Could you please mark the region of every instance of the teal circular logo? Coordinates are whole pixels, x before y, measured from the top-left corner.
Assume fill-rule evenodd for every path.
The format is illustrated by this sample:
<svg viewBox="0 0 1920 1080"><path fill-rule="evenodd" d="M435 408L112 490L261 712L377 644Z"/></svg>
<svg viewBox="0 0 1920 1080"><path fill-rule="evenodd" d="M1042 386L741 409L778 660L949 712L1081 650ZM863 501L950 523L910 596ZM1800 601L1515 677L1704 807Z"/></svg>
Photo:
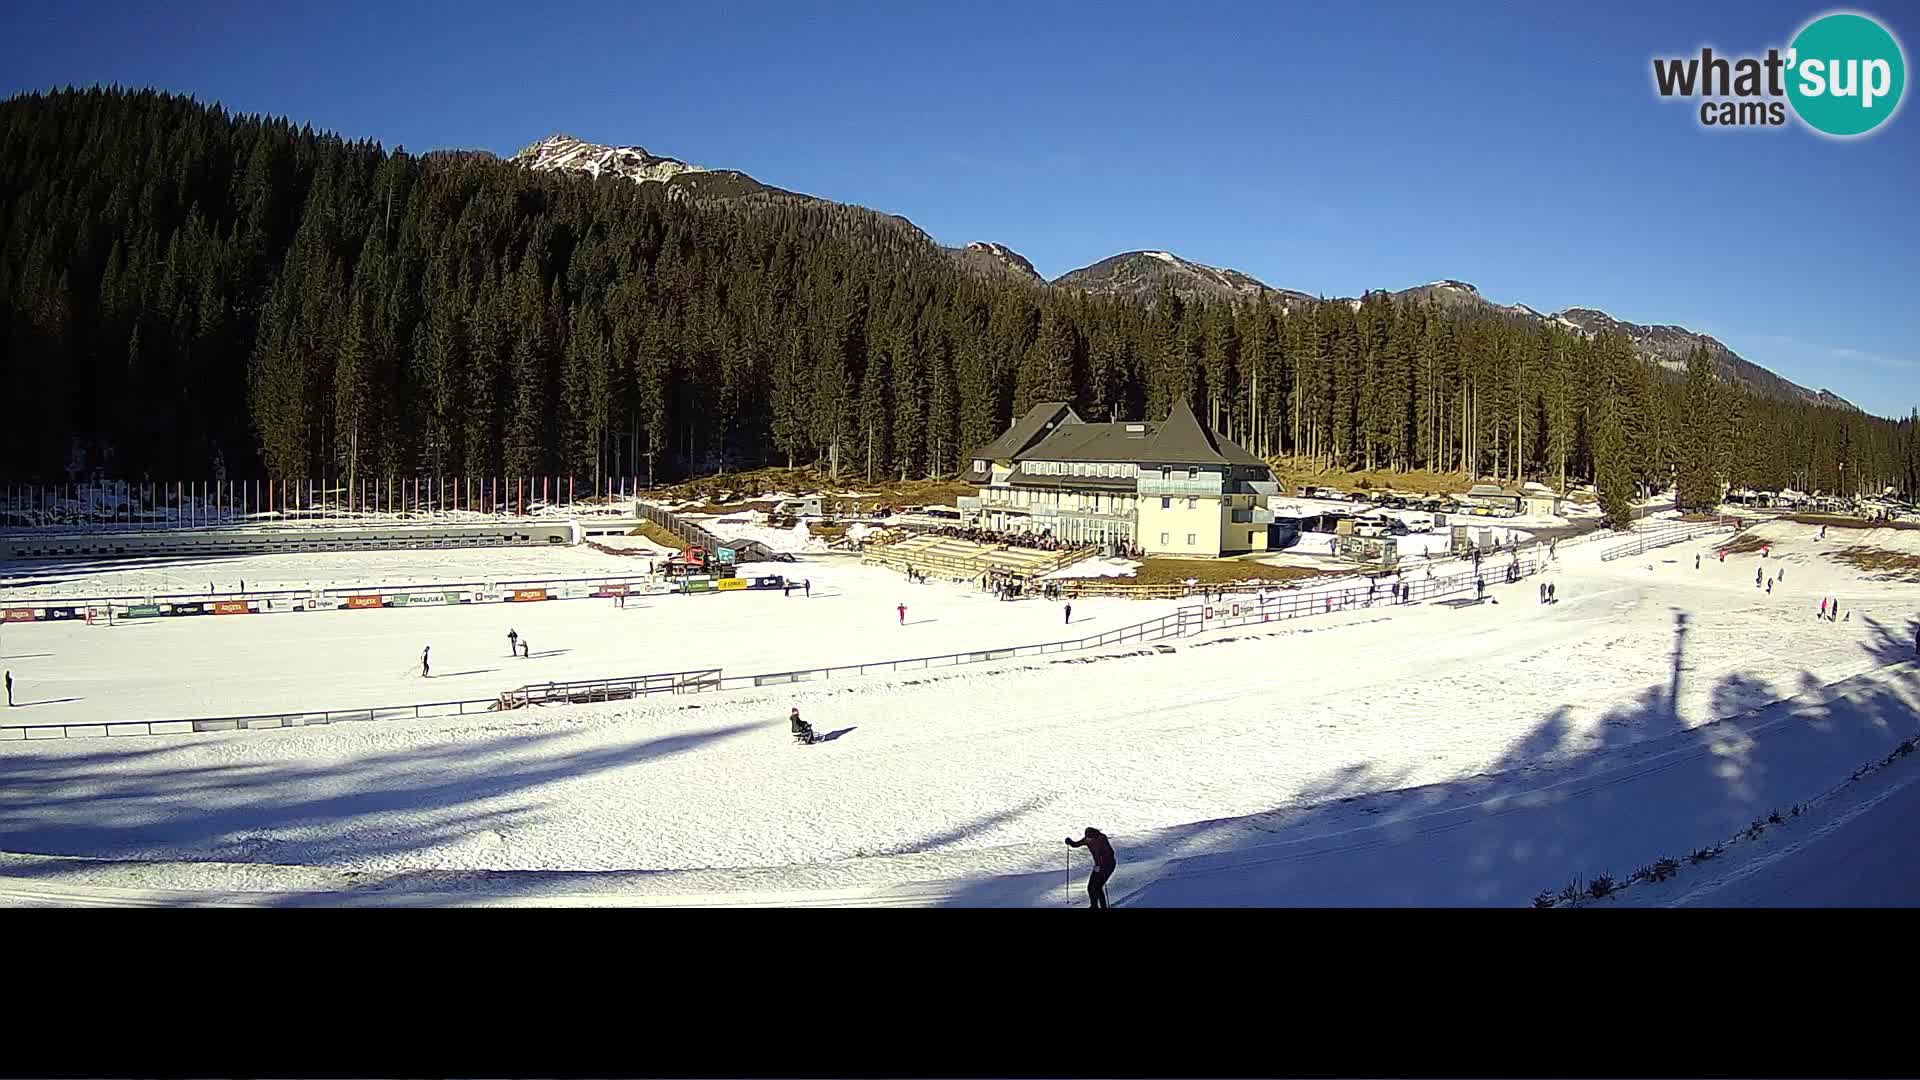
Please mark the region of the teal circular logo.
<svg viewBox="0 0 1920 1080"><path fill-rule="evenodd" d="M1905 60L1898 42L1876 20L1854 13L1835 13L1816 19L1801 30L1790 45L1787 93L1795 112L1812 128L1829 135L1847 137L1868 133L1894 114L1904 90Z"/></svg>

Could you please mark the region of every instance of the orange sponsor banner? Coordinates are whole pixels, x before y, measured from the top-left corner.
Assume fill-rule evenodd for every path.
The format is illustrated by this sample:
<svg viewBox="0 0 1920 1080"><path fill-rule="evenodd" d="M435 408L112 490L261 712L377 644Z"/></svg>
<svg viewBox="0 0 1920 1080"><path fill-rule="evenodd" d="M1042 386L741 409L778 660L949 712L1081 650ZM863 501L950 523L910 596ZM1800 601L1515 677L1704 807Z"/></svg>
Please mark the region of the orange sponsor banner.
<svg viewBox="0 0 1920 1080"><path fill-rule="evenodd" d="M250 613L250 609L247 601L219 601L214 604L213 612L218 615Z"/></svg>
<svg viewBox="0 0 1920 1080"><path fill-rule="evenodd" d="M370 595L366 596L351 596L346 599L346 608L378 608L382 606L382 598L378 595Z"/></svg>
<svg viewBox="0 0 1920 1080"><path fill-rule="evenodd" d="M547 599L547 590L543 588L529 589L515 590L512 594L510 599L514 602L537 601L543 601Z"/></svg>
<svg viewBox="0 0 1920 1080"><path fill-rule="evenodd" d="M15 608L13 609L5 609L4 616L0 621L13 622L36 621L36 616L34 610L25 608Z"/></svg>

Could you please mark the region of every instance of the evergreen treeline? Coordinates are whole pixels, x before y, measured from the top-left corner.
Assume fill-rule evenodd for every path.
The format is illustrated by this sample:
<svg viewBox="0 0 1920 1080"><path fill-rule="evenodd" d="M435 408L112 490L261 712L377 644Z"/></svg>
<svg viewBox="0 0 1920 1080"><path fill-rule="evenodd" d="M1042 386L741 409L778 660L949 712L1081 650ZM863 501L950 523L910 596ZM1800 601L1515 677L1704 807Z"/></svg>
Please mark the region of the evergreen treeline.
<svg viewBox="0 0 1920 1080"><path fill-rule="evenodd" d="M7 413L0 471L13 481L63 478L73 469L128 478L571 474L587 480L818 461L851 475L946 476L1036 400L1067 399L1088 419L1160 418L1177 396L1255 452L1376 468L1457 470L1476 476L1595 482L1612 502L1680 475L1684 500L1706 501L1717 484L1914 492L1920 472L1914 422L1756 396L1714 380L1699 356L1685 379L1637 361L1624 338L1583 339L1554 325L1368 298L1295 307L1191 302L1168 293L1147 305L970 274L901 218L776 192L703 200L621 180L538 174L476 155L412 155L157 93L99 89L21 96L0 104L0 303Z"/></svg>

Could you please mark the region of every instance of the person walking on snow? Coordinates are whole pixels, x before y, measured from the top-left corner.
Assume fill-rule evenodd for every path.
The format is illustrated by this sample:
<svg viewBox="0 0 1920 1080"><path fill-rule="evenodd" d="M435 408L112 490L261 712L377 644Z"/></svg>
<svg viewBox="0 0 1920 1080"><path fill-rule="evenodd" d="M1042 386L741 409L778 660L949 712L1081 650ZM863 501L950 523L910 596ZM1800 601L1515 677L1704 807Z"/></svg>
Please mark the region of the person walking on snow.
<svg viewBox="0 0 1920 1080"><path fill-rule="evenodd" d="M1763 576L1761 569L1756 567L1756 577L1755 581L1756 587L1761 587Z"/></svg>
<svg viewBox="0 0 1920 1080"><path fill-rule="evenodd" d="M1696 552L1695 563L1695 567L1696 571L1700 569L1701 562L1700 559L1700 555Z"/></svg>
<svg viewBox="0 0 1920 1080"><path fill-rule="evenodd" d="M1538 586L1539 598L1539 603L1545 604L1546 600L1546 584L1542 582Z"/></svg>
<svg viewBox="0 0 1920 1080"><path fill-rule="evenodd" d="M1828 605L1828 599L1823 597L1821 600L1819 616L1825 619Z"/></svg>
<svg viewBox="0 0 1920 1080"><path fill-rule="evenodd" d="M1550 582L1547 587L1547 598L1549 604L1556 603L1556 585Z"/></svg>
<svg viewBox="0 0 1920 1080"><path fill-rule="evenodd" d="M806 598L810 598L811 592L810 579L803 579L803 589Z"/></svg>
<svg viewBox="0 0 1920 1080"><path fill-rule="evenodd" d="M421 660L422 669L421 674L423 678L430 677L430 668L429 663L430 645L423 648Z"/></svg>
<svg viewBox="0 0 1920 1080"><path fill-rule="evenodd" d="M5 687L7 699L7 704L9 708L14 707L13 698L13 681L10 670L5 671ZM1920 641L1919 637L1916 641Z"/></svg>
<svg viewBox="0 0 1920 1080"><path fill-rule="evenodd" d="M514 657L518 655L518 649L517 645L518 637L516 630L510 628L509 632L507 636L509 641L509 653L510 657Z"/></svg>
<svg viewBox="0 0 1920 1080"><path fill-rule="evenodd" d="M906 606L902 603L897 606L897 610L899 625L904 626L904 619L906 612Z"/></svg>
<svg viewBox="0 0 1920 1080"><path fill-rule="evenodd" d="M1086 847L1094 859L1095 869L1089 878L1088 887L1091 908L1103 909L1108 907L1104 886L1116 868L1116 860L1114 851L1107 837L1097 829L1088 826L1079 842L1069 837L1064 842L1070 847Z"/></svg>
<svg viewBox="0 0 1920 1080"><path fill-rule="evenodd" d="M530 658L530 642L523 636L520 641L521 654L522 658Z"/></svg>
<svg viewBox="0 0 1920 1080"><path fill-rule="evenodd" d="M1064 612L1065 617L1064 622L1065 625L1071 625L1072 606L1070 602L1065 605Z"/></svg>

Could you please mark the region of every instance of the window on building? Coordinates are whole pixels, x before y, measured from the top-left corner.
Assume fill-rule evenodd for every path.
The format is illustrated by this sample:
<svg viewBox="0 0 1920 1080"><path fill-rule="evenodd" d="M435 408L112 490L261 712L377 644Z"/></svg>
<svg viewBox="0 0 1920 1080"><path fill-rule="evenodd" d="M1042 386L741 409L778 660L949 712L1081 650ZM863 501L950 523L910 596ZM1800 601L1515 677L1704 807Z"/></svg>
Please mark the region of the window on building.
<svg viewBox="0 0 1920 1080"><path fill-rule="evenodd" d="M1171 509L1171 497L1162 497L1161 502L1161 509Z"/></svg>
<svg viewBox="0 0 1920 1080"><path fill-rule="evenodd" d="M1167 545L1169 541L1169 533L1163 531L1160 535L1160 544L1163 546Z"/></svg>
<svg viewBox="0 0 1920 1080"><path fill-rule="evenodd" d="M1197 508L1197 497L1188 497L1186 501L1187 503L1187 509L1192 510Z"/></svg>
<svg viewBox="0 0 1920 1080"><path fill-rule="evenodd" d="M1186 544L1190 547L1196 545L1196 534L1190 533L1186 535Z"/></svg>
<svg viewBox="0 0 1920 1080"><path fill-rule="evenodd" d="M1197 480L1199 471L1197 467L1189 467L1188 472L1188 480Z"/></svg>
<svg viewBox="0 0 1920 1080"><path fill-rule="evenodd" d="M1160 471L1162 481L1167 480L1171 478L1171 466L1162 466Z"/></svg>

